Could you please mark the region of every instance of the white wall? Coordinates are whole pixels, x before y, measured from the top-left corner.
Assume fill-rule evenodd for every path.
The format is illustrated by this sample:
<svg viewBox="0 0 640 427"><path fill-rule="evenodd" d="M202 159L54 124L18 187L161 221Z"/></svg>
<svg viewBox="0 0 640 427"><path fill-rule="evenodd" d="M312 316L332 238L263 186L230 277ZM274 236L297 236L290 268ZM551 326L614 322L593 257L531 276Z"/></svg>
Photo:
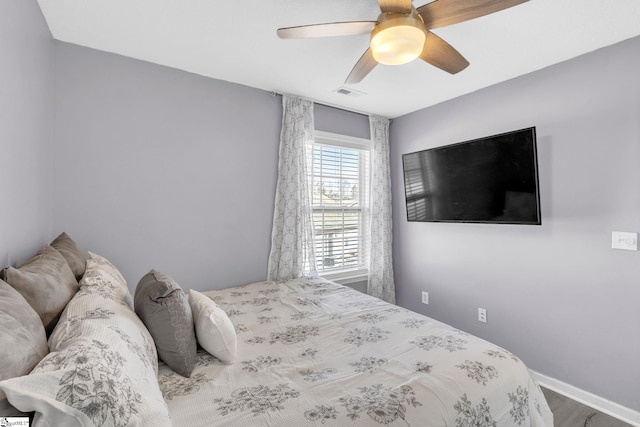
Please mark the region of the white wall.
<svg viewBox="0 0 640 427"><path fill-rule="evenodd" d="M640 232L640 170L640 38L637 38L397 119L391 127L394 234L394 267L399 304L443 321L490 340L517 354L533 369L639 411L640 407L640 281L640 252L611 250L611 230ZM401 154L536 125L537 126L542 213L542 226L423 223L410 223L406 221ZM488 324L476 321L478 306L488 309ZM430 291L430 305L420 305L420 290Z"/></svg>
<svg viewBox="0 0 640 427"><path fill-rule="evenodd" d="M12 0L3 0L0 6L0 153L0 192L1 196L0 221L0 266L21 264L43 244L51 239L51 152L53 117L53 41L36 1Z"/></svg>

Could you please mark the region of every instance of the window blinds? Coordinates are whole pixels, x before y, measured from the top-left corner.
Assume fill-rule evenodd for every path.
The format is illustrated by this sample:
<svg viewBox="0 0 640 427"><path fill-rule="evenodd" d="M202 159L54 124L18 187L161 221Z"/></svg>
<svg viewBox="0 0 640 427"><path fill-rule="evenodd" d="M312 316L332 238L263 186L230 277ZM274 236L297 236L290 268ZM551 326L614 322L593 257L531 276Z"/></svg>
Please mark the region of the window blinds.
<svg viewBox="0 0 640 427"><path fill-rule="evenodd" d="M349 269L361 268L364 264L364 232L367 208L369 172L369 151L343 146L313 143L308 146L307 156L309 167L309 180L313 210L313 228L316 258L316 267L319 273Z"/></svg>

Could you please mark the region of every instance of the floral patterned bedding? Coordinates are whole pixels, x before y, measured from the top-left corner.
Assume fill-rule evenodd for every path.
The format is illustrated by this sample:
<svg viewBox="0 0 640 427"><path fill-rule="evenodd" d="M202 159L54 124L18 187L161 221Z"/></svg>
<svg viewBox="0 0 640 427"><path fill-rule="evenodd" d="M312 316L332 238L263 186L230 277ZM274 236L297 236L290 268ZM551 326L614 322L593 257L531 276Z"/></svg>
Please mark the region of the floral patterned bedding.
<svg viewBox="0 0 640 427"><path fill-rule="evenodd" d="M205 293L223 308L232 320L238 335L238 356L234 365L225 365L203 350L199 349L197 366L190 379L180 376L161 363L159 370L159 380L174 426L373 426L377 425L420 426L526 426L549 427L553 425L552 415L540 390L525 366L516 356L497 346L429 318L322 279L297 279L286 282L263 282Z"/></svg>

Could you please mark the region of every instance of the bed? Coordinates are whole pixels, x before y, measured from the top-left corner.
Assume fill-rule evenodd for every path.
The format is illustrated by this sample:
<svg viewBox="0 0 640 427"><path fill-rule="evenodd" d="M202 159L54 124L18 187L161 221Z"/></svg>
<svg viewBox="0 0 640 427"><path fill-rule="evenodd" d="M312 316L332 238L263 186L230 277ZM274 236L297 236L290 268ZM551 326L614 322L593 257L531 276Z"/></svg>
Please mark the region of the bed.
<svg viewBox="0 0 640 427"><path fill-rule="evenodd" d="M238 360L232 365L224 365L203 351L199 351L197 367L190 378L181 377L162 364L159 370L159 383L175 425L194 426L234 425L251 426L280 425L288 426L340 425L366 426L379 425L445 426L552 426L551 416L541 391L522 362L508 351L437 321L322 279L297 279L285 282L263 282L205 293L228 313L238 333Z"/></svg>
<svg viewBox="0 0 640 427"><path fill-rule="evenodd" d="M100 256L91 253L84 276L65 305L48 339L47 353L24 374L0 381L0 390L14 409L31 414L36 426L72 425L83 426L274 426L513 426L552 427L552 415L541 391L524 364L516 356L499 347L440 322L320 278L258 283L202 292L226 313L236 337L237 353L233 363L224 363L199 346L195 352L195 366L186 377L158 359L154 337L134 311L127 284L114 265Z"/></svg>

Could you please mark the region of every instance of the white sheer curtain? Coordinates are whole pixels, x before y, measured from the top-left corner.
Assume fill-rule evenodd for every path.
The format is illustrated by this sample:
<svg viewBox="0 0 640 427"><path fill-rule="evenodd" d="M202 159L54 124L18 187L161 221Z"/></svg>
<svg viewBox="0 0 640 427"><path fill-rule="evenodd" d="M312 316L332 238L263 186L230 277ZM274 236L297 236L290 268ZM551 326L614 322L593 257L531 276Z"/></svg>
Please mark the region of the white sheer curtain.
<svg viewBox="0 0 640 427"><path fill-rule="evenodd" d="M371 160L370 206L369 249L369 272L368 293L391 303L395 303L395 289L392 260L392 216L389 148L389 119L370 115L370 131L372 143Z"/></svg>
<svg viewBox="0 0 640 427"><path fill-rule="evenodd" d="M307 275L316 275L315 259L312 229L312 212L306 164L306 144L313 140L314 123L313 118L313 102L293 96L283 95L283 114L279 156L278 175L272 233L272 242L268 265L268 280L284 280L304 276L307 268Z"/></svg>

